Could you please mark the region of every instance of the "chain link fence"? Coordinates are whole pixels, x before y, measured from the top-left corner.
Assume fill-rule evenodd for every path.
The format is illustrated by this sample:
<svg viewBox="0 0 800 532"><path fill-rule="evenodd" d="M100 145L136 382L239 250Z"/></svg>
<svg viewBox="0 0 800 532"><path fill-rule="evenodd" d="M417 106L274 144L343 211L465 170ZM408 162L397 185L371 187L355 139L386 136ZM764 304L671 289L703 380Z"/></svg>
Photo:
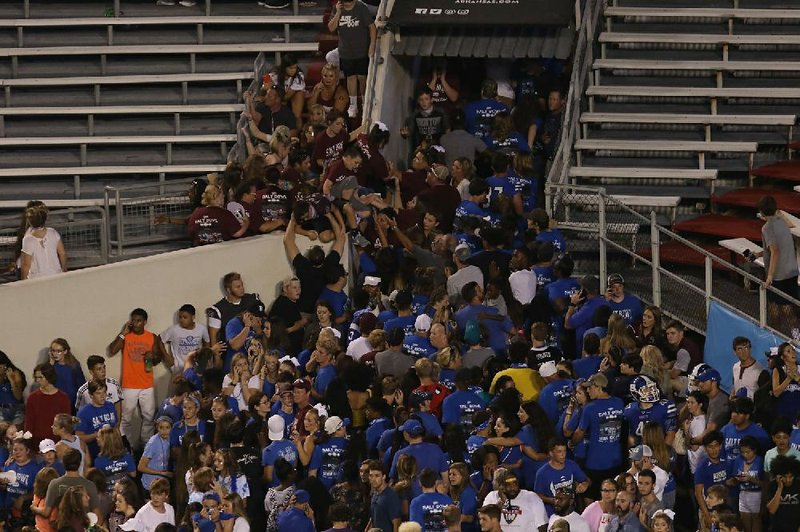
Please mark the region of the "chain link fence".
<svg viewBox="0 0 800 532"><path fill-rule="evenodd" d="M186 221L192 212L192 206L189 199L188 190L193 182L192 178L155 183L117 187L108 186L105 190L105 205L109 226L110 243L120 257L124 254L126 246L140 245L174 240L187 239Z"/></svg>
<svg viewBox="0 0 800 532"><path fill-rule="evenodd" d="M53 210L49 211L46 225L58 231L66 249L69 268L78 268L106 264L109 258L108 239L108 224L105 210L99 207L86 207ZM0 279L5 282L16 280L16 266L18 243L18 233L20 229L21 216L2 216L0 220L0 263L2 267Z"/></svg>

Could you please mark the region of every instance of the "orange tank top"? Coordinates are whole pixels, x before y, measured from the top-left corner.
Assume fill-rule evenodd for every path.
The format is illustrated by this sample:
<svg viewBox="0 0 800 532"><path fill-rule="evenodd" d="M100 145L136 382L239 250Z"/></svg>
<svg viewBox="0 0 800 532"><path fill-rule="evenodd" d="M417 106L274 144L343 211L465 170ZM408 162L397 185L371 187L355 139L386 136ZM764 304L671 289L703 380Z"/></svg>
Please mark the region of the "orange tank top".
<svg viewBox="0 0 800 532"><path fill-rule="evenodd" d="M132 389L143 389L152 388L154 383L153 376L153 372L146 372L145 369L144 357L145 353L154 351L154 333L145 330L142 334L137 334L130 332L125 335L122 357L122 364L121 387Z"/></svg>

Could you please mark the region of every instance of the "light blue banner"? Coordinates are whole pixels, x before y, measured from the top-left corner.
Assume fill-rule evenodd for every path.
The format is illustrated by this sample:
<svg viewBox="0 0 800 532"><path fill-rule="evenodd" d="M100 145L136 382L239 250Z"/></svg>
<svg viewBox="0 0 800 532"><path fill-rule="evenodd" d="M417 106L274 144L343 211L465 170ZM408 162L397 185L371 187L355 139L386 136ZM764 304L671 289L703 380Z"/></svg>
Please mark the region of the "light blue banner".
<svg viewBox="0 0 800 532"><path fill-rule="evenodd" d="M780 338L739 315L728 310L713 301L710 306L704 352L704 361L719 371L722 378L721 388L729 392L732 386L732 368L737 359L734 353L732 345L733 339L737 336L747 337L752 343L752 354L761 364L764 368L768 368L766 353L783 342Z"/></svg>

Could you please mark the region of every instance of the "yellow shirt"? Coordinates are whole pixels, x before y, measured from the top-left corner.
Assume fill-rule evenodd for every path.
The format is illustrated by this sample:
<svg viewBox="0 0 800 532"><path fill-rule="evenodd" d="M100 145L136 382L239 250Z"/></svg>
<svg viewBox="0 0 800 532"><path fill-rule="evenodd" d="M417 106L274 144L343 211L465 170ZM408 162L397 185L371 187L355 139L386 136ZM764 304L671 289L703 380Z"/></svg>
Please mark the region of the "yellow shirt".
<svg viewBox="0 0 800 532"><path fill-rule="evenodd" d="M514 382L517 389L522 395L522 401L536 400L545 384L544 380L537 371L526 367L512 367L496 374L493 379L490 388L490 393L494 394L497 380L502 376L507 375L511 377Z"/></svg>

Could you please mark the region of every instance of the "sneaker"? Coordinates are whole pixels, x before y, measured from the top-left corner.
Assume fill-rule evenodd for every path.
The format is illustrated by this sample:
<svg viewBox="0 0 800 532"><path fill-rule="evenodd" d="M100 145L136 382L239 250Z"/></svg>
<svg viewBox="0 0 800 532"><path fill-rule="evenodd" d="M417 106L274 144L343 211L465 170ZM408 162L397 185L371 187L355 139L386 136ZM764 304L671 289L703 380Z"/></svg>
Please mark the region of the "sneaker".
<svg viewBox="0 0 800 532"><path fill-rule="evenodd" d="M259 5L268 9L281 9L286 8L290 6L290 2L283 0L267 0L263 2L258 2Z"/></svg>
<svg viewBox="0 0 800 532"><path fill-rule="evenodd" d="M358 115L358 105L356 104L351 104L348 109L348 116L351 118L356 118Z"/></svg>
<svg viewBox="0 0 800 532"><path fill-rule="evenodd" d="M196 0L179 0L179 4L184 7L192 7L196 5L197 4Z"/></svg>
<svg viewBox="0 0 800 532"><path fill-rule="evenodd" d="M159 6L172 6L176 5L176 1L174 0L157 0L156 5Z"/></svg>

